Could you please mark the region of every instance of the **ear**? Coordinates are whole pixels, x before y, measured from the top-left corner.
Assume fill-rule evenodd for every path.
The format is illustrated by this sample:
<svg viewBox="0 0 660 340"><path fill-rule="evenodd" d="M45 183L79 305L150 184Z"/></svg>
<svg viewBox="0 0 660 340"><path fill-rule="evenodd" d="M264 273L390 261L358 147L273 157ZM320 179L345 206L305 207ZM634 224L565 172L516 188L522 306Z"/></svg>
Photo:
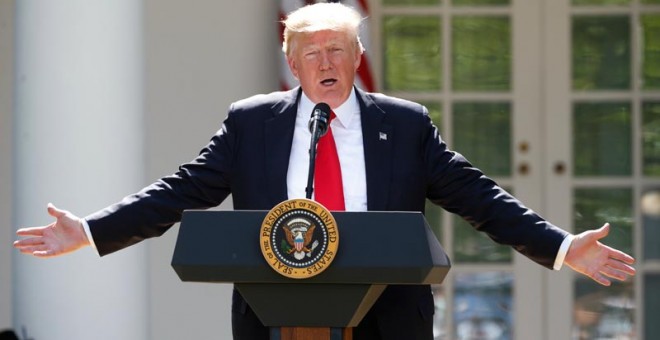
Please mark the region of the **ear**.
<svg viewBox="0 0 660 340"><path fill-rule="evenodd" d="M354 69L356 72L361 63L362 57L362 53L360 53L359 49L356 48L354 65Z"/></svg>
<svg viewBox="0 0 660 340"><path fill-rule="evenodd" d="M287 63L291 72L296 79L299 79L298 75L298 71L297 64L294 57L287 56Z"/></svg>

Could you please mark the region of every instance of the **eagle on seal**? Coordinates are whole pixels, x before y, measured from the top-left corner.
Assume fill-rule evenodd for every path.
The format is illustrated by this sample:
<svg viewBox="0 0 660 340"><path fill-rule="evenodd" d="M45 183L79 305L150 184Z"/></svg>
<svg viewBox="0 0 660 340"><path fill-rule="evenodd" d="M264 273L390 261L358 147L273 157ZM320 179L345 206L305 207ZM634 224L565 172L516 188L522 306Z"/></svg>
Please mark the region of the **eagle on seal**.
<svg viewBox="0 0 660 340"><path fill-rule="evenodd" d="M301 260L305 255L310 253L315 247L312 246L312 250L308 248L312 240L314 229L315 231L316 226L305 220L301 219L293 219L284 229L287 243L292 247L288 250L288 254L295 253L293 254L296 259Z"/></svg>

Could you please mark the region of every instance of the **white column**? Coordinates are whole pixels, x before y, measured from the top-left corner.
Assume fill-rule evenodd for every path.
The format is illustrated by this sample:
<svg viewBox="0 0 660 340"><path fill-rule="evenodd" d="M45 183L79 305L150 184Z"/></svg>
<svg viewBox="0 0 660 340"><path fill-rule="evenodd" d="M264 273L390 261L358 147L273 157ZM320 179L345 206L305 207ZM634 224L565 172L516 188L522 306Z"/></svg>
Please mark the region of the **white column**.
<svg viewBox="0 0 660 340"><path fill-rule="evenodd" d="M13 177L14 227L49 224L52 220L45 210L48 201L81 217L107 205L144 186L143 128L142 2L138 0L60 0L56 1L16 0L15 31L15 108L13 120ZM142 244L102 258L89 248L66 256L44 260L13 252L13 319L14 327L29 338L38 340L105 339L149 339L146 251Z"/></svg>

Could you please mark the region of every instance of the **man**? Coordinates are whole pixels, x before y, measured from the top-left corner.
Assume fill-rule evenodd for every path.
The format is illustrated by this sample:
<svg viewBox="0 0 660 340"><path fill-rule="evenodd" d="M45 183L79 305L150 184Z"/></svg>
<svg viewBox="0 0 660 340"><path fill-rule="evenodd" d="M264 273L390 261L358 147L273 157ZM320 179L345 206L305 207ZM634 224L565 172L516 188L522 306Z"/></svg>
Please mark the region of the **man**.
<svg viewBox="0 0 660 340"><path fill-rule="evenodd" d="M48 211L57 221L47 226L22 229L16 233L27 238L14 242L19 251L41 257L58 256L92 244L102 256L114 252L147 238L160 235L180 219L183 210L216 206L232 193L235 209L268 210L285 199L304 197L310 135L307 125L313 106L321 101L329 104L336 116L331 125L341 167L345 209L352 211L380 210L423 211L426 198L463 218L498 242L508 245L545 267L558 269L563 263L604 285L610 285L610 279L625 280L628 275L634 275L633 258L597 241L607 235L609 226L577 235L571 235L541 218L503 190L458 154L448 149L432 123L425 108L418 104L378 94L365 93L353 85L363 49L357 34L361 19L357 12L340 4L324 3L305 7L290 14L285 21L285 38L283 46L291 72L300 82L300 87L289 91L255 96L232 104L222 127L196 159L180 167L178 172L159 181L114 205L82 219L49 204ZM430 286L388 286L354 332L355 339L432 339L432 316L434 309ZM268 339L268 331L259 321L239 293L234 291L232 320L235 339Z"/></svg>

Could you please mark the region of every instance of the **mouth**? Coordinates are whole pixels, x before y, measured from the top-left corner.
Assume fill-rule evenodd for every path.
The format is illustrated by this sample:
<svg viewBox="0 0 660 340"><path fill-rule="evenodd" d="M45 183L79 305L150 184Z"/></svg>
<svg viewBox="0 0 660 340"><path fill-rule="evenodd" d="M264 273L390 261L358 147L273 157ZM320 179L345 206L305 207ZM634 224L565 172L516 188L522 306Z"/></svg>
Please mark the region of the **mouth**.
<svg viewBox="0 0 660 340"><path fill-rule="evenodd" d="M334 85L336 82L337 84L337 79L333 78L327 78L329 79L325 79L320 82L323 86L329 86L327 87Z"/></svg>

